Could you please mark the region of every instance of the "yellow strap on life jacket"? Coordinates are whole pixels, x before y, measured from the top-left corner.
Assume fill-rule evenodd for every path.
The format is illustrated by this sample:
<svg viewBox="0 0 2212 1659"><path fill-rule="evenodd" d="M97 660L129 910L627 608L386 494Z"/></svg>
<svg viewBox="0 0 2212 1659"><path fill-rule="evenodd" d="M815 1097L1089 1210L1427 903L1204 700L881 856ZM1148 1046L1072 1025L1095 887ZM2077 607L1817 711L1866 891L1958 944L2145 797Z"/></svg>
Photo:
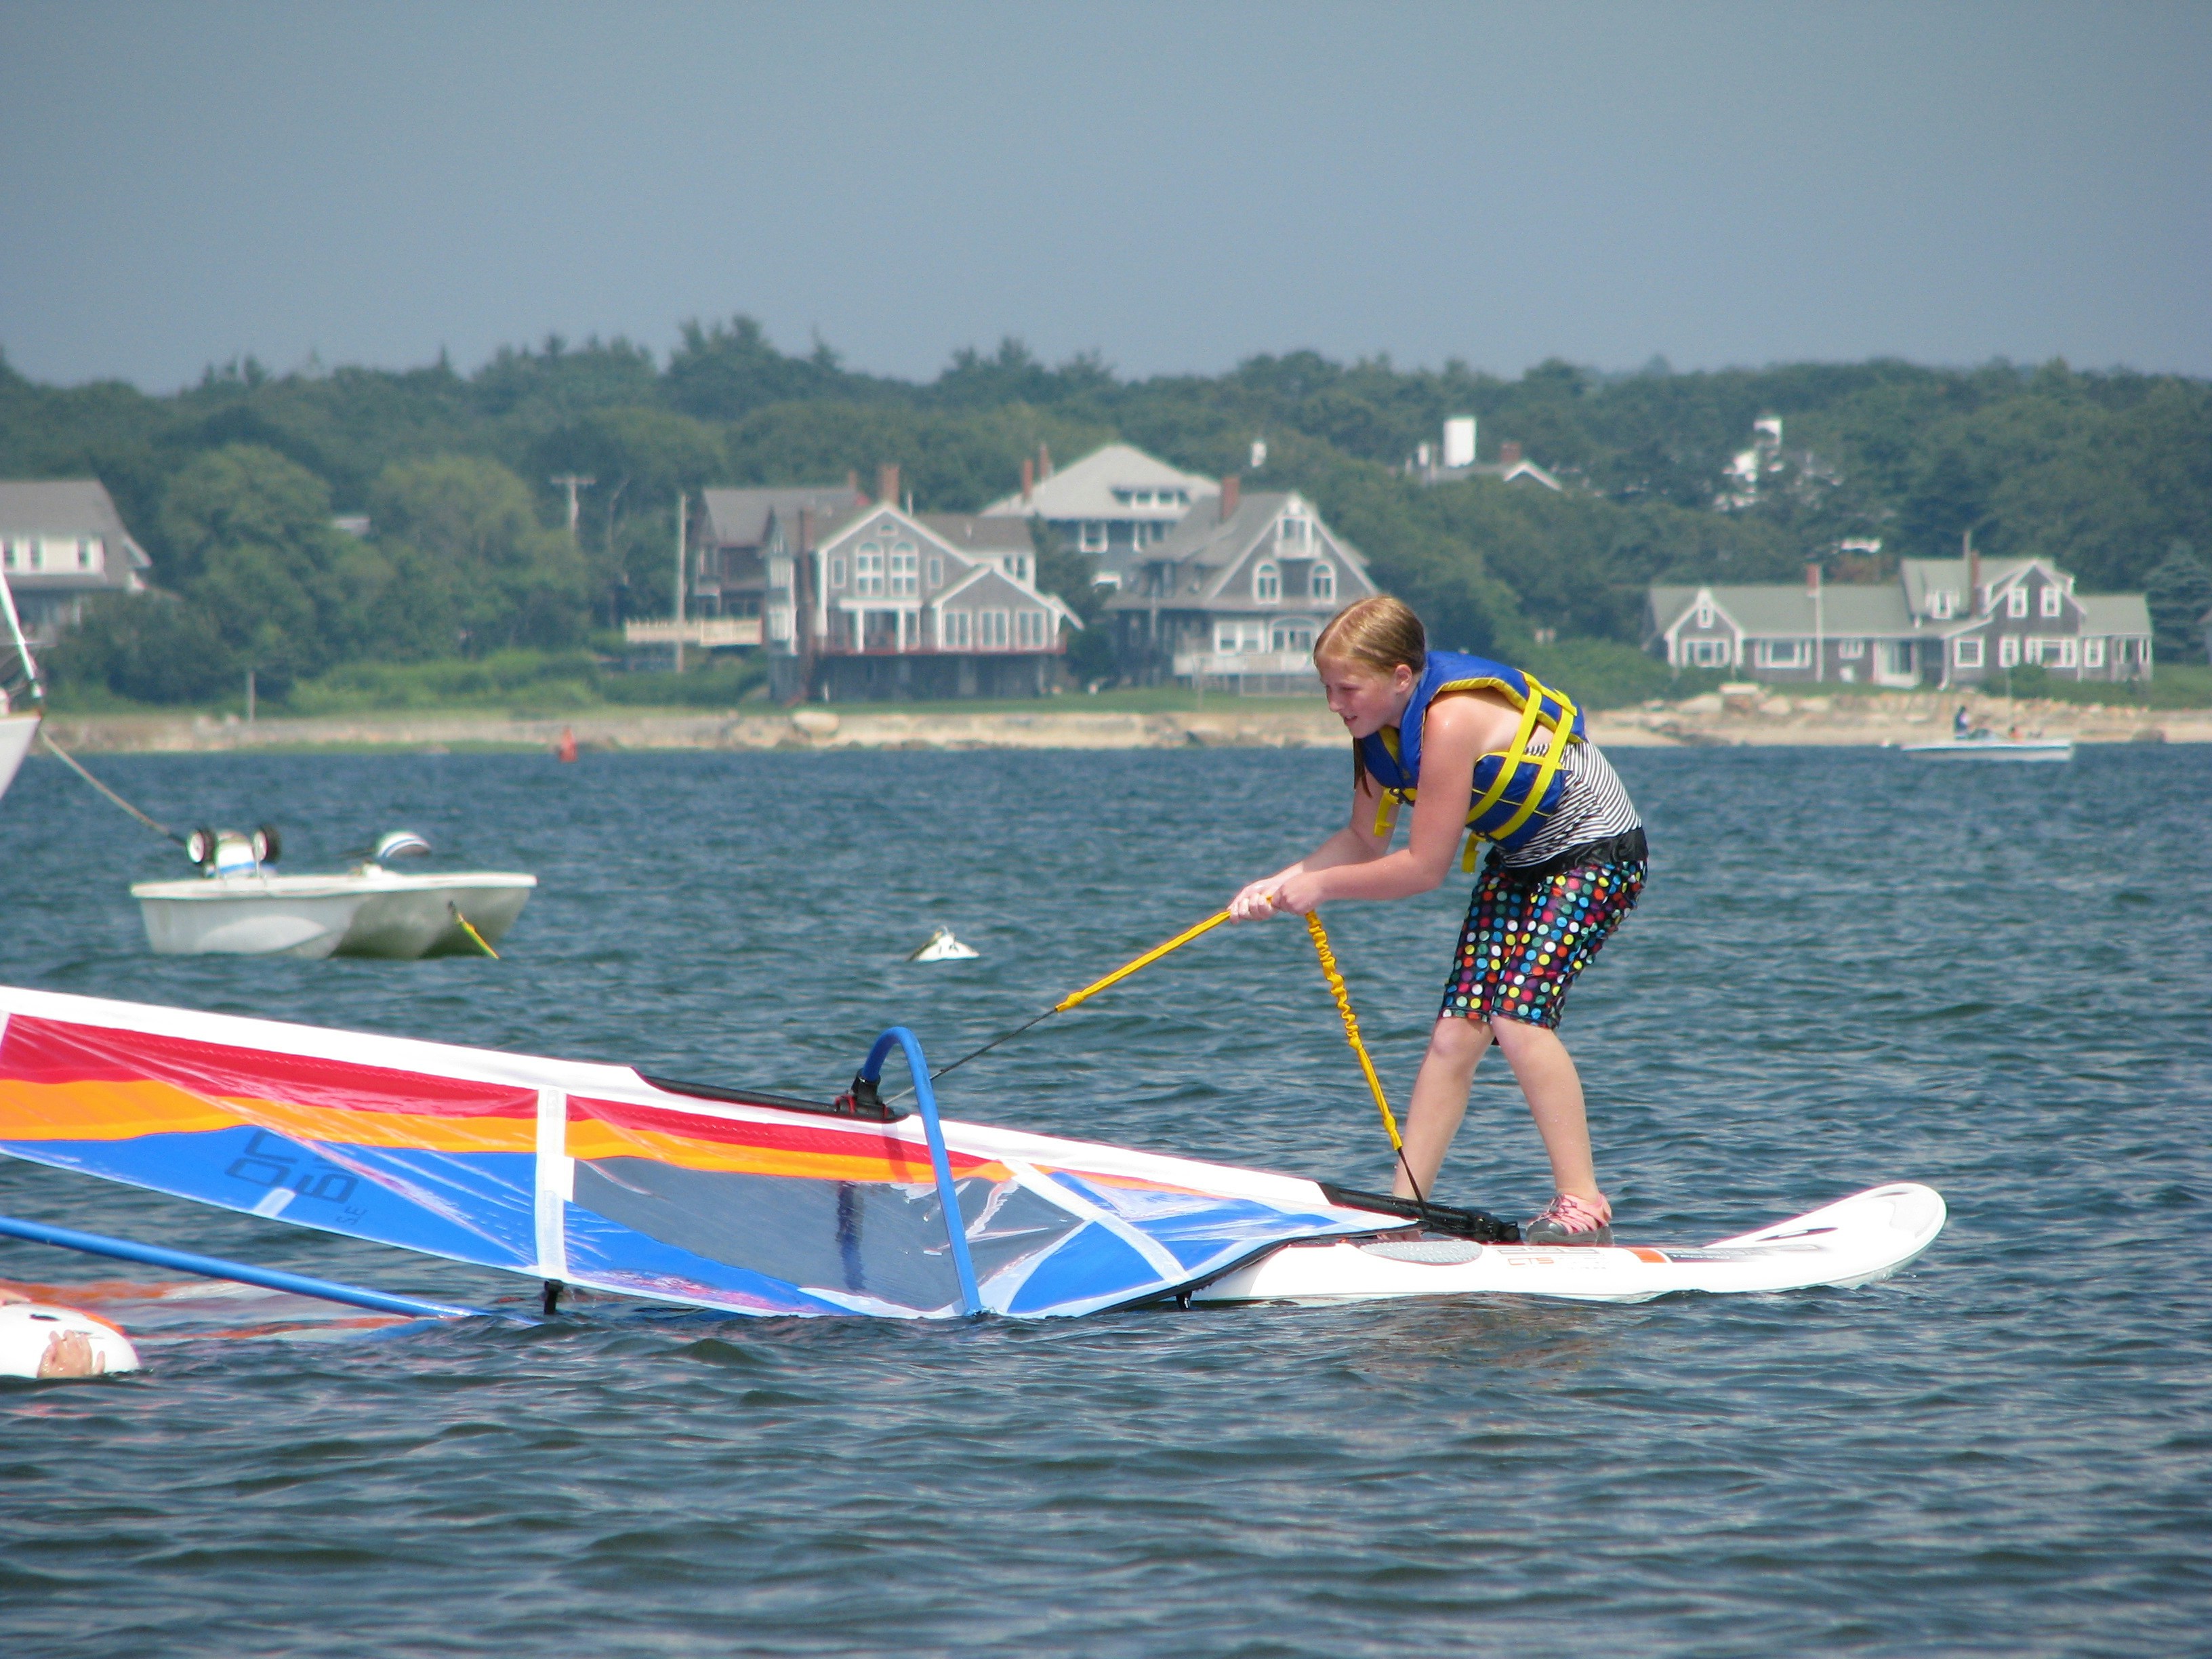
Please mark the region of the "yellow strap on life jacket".
<svg viewBox="0 0 2212 1659"><path fill-rule="evenodd" d="M1539 807L1570 744L1577 711L1571 702L1562 693L1549 690L1532 678L1526 675L1530 693L1528 708L1538 708L1543 697L1548 696L1559 705L1559 716L1547 722L1553 738L1539 761L1538 775L1516 811L1492 837L1500 842L1517 830ZM1516 750L1507 757L1510 765L1527 757L1522 743L1516 740ZM1528 728L1525 713L1523 732Z"/></svg>

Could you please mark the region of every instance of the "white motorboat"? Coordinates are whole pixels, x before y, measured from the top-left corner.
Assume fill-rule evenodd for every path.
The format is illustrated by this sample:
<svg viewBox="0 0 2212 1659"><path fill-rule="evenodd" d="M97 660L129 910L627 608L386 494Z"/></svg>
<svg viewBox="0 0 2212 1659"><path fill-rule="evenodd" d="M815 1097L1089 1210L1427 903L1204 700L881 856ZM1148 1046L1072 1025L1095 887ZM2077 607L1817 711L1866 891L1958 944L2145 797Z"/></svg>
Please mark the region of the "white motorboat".
<svg viewBox="0 0 2212 1659"><path fill-rule="evenodd" d="M335 956L410 959L436 956L495 954L491 948L514 924L537 881L533 874L499 872L403 874L386 868L383 860L400 854L428 853L428 843L404 831L386 836L368 860L340 874L286 876L269 873L279 850L275 832L264 827L249 837L234 832L194 831L186 849L205 872L198 879L133 884L149 945L157 954L264 954L318 959Z"/></svg>
<svg viewBox="0 0 2212 1659"><path fill-rule="evenodd" d="M1902 752L1917 759L1944 761L2063 763L2074 758L2075 744L2070 738L2002 738L1983 732L1946 741L1902 745Z"/></svg>

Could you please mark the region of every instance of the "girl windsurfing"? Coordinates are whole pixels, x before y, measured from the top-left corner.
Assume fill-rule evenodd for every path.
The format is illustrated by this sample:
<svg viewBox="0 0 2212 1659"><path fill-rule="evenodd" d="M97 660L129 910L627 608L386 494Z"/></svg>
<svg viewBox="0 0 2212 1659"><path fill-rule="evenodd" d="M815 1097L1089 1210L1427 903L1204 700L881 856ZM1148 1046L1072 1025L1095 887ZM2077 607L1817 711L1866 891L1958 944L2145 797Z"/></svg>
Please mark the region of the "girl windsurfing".
<svg viewBox="0 0 2212 1659"><path fill-rule="evenodd" d="M1409 897L1440 885L1464 835L1470 872L1479 842L1490 842L1410 1105L1395 1191L1425 1200L1462 1118L1478 1060L1494 1041L1520 1083L1550 1159L1556 1196L1522 1231L1526 1243L1552 1245L1610 1244L1611 1206L1596 1183L1579 1077L1556 1031L1568 990L1635 902L1648 872L1643 823L1617 775L1587 736L1582 715L1569 699L1521 671L1470 654L1429 651L1420 619L1399 599L1380 595L1346 606L1316 638L1313 657L1330 706L1354 739L1351 821L1303 860L1243 887L1229 907L1237 921L1310 912L1325 901ZM1409 845L1394 853L1389 844L1399 804L1413 806Z"/></svg>

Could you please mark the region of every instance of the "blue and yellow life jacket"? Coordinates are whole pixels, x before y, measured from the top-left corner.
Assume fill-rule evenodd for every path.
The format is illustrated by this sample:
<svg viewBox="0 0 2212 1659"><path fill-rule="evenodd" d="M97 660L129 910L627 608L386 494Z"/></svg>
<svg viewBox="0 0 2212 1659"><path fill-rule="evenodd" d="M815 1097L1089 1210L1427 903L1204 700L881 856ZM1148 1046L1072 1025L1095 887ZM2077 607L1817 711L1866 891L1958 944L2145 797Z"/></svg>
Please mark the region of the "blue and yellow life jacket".
<svg viewBox="0 0 2212 1659"><path fill-rule="evenodd" d="M1417 799L1423 726L1430 704L1442 693L1486 689L1501 694L1521 712L1521 722L1509 748L1479 756L1474 769L1462 869L1474 870L1480 842L1489 841L1510 852L1535 837L1559 808L1567 783L1559 769L1570 744L1587 740L1583 715L1569 698L1517 669L1471 654L1431 651L1398 725L1357 741L1358 757L1382 791L1375 834L1389 836L1399 803ZM1553 734L1542 754L1531 755L1528 744L1539 730Z"/></svg>

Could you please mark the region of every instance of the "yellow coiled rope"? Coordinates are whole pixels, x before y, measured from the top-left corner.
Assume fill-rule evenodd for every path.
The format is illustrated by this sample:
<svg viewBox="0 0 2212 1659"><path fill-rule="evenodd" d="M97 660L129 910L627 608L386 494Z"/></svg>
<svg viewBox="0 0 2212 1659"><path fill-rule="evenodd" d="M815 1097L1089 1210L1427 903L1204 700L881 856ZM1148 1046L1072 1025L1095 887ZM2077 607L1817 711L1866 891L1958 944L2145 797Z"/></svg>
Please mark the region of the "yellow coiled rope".
<svg viewBox="0 0 2212 1659"><path fill-rule="evenodd" d="M1322 969L1341 1018L1348 1042L1356 1055L1393 1147L1413 1188L1416 1202L1425 1204L1425 1196L1407 1161L1399 1127L1360 1032L1345 983L1317 909L1308 913L1305 920Z"/></svg>

